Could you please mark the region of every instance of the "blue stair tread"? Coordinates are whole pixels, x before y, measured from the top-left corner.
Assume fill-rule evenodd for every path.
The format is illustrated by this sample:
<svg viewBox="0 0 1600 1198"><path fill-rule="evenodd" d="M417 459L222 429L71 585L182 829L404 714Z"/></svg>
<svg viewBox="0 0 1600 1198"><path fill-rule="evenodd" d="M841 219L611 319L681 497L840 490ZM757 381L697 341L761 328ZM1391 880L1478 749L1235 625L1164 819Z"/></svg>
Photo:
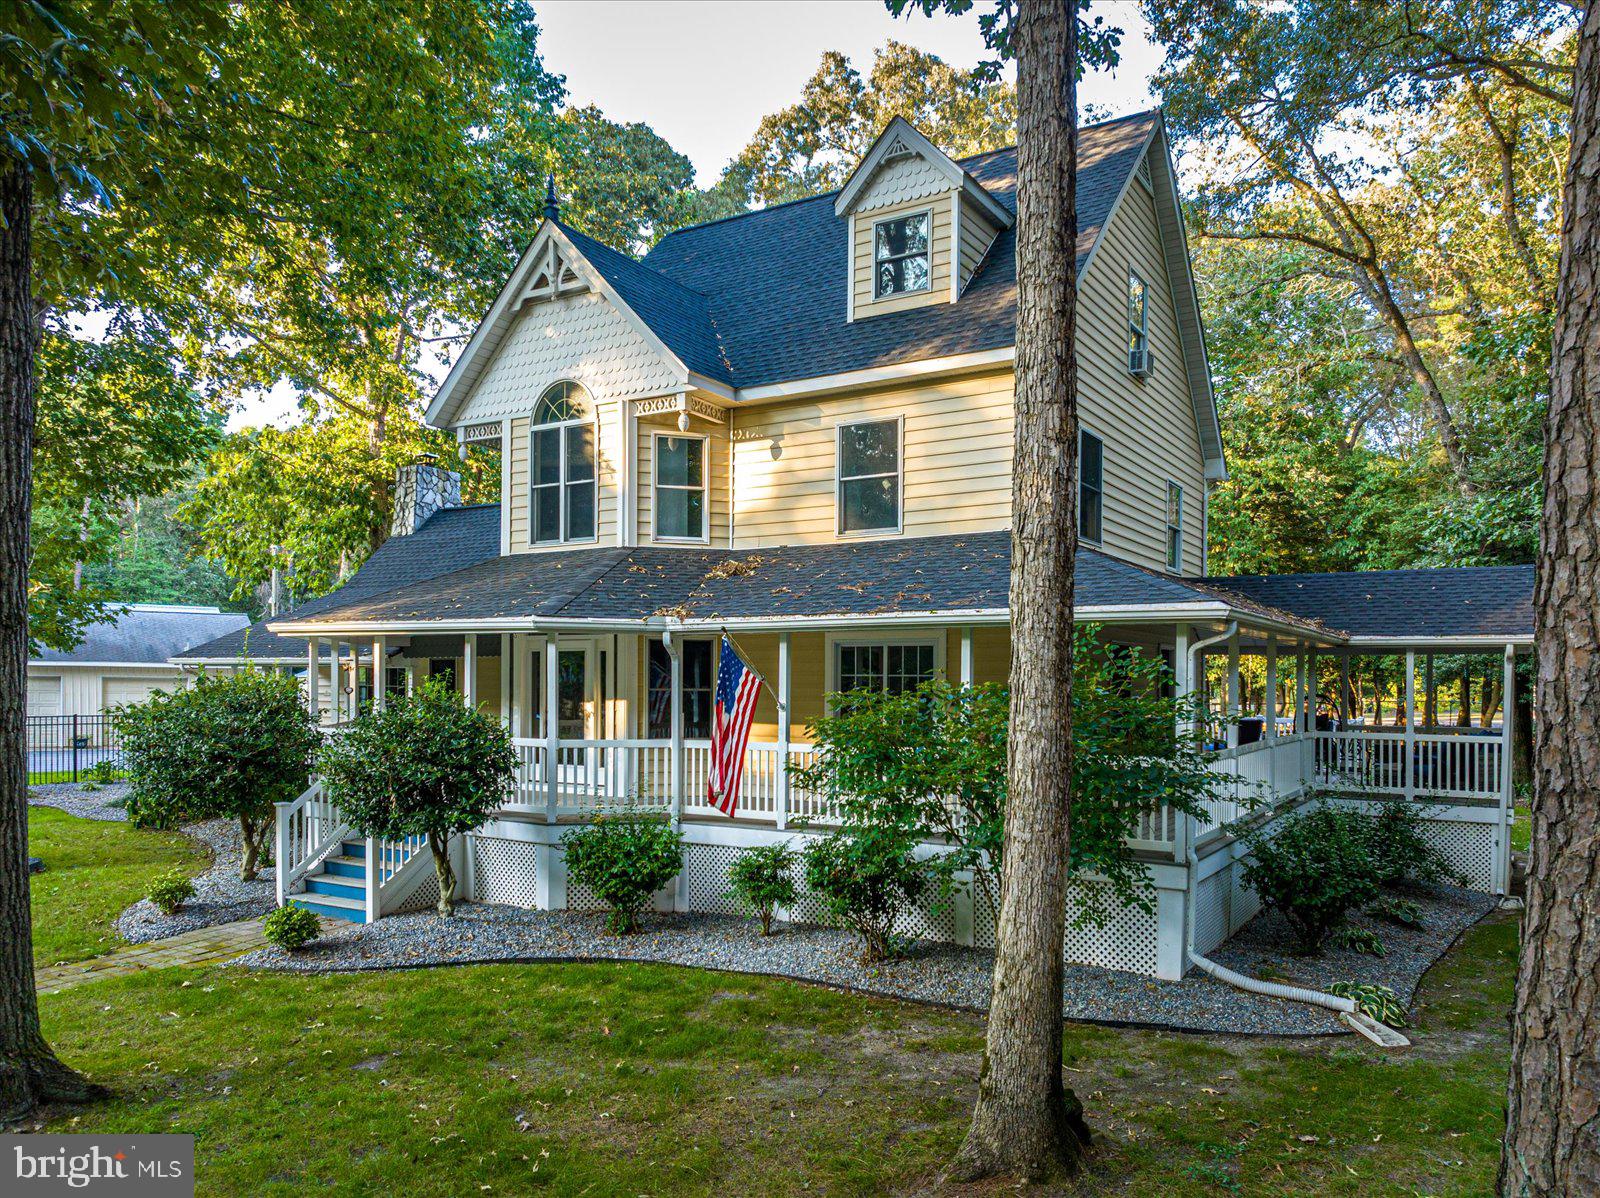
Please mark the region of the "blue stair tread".
<svg viewBox="0 0 1600 1198"><path fill-rule="evenodd" d="M306 891L321 895L342 897L364 901L365 889L365 880L353 880L330 874L319 874L305 878Z"/></svg>
<svg viewBox="0 0 1600 1198"><path fill-rule="evenodd" d="M326 858L322 863L324 873L355 879L366 879L366 863L364 859L339 856Z"/></svg>
<svg viewBox="0 0 1600 1198"><path fill-rule="evenodd" d="M297 894L290 897L289 902L293 905L303 907L319 914L351 922L362 923L366 922L366 909L364 900L351 899L336 895L320 894Z"/></svg>
<svg viewBox="0 0 1600 1198"><path fill-rule="evenodd" d="M365 860L366 854L366 845L364 840L345 840L340 843L345 857Z"/></svg>

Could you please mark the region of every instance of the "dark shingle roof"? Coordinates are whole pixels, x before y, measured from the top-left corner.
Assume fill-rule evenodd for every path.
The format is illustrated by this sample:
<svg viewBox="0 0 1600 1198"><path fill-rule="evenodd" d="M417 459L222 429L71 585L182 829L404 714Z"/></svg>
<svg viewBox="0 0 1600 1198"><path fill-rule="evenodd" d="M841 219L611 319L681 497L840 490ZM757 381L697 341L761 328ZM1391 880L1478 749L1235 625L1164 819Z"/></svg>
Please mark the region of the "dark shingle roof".
<svg viewBox="0 0 1600 1198"><path fill-rule="evenodd" d="M981 269L956 304L920 308L855 322L845 322L847 273L838 267L847 257L848 222L835 216L832 193L674 232L666 237L643 259L644 266L706 300L716 340L729 369L729 378L743 388L795 379L1013 345L1016 292L1014 233L1001 232ZM1160 117L1153 110L1087 127L1080 132L1077 195L1079 227L1078 264L1080 270ZM1010 148L962 159L961 164L1003 207L1015 212L1016 152ZM674 342L663 330L681 319L680 307L643 298L644 308L628 303L671 346Z"/></svg>
<svg viewBox="0 0 1600 1198"><path fill-rule="evenodd" d="M588 549L555 554L498 557L388 593L362 597L319 612L329 620L370 623L508 619L642 620L656 615L703 621L1006 610L1008 604L1010 533L1002 530L979 534L882 540L737 551L658 547ZM1085 608L1218 603L1218 594L1087 549L1080 551L1076 580L1077 603Z"/></svg>
<svg viewBox="0 0 1600 1198"><path fill-rule="evenodd" d="M30 660L52 663L127 663L166 664L168 659L191 646L211 640L220 633L241 629L248 623L248 616L242 613L173 605L132 605L117 610L111 619L88 626L82 642L70 652L44 648Z"/></svg>
<svg viewBox="0 0 1600 1198"><path fill-rule="evenodd" d="M500 505L482 504L442 510L429 519L412 535L387 539L343 586L327 595L308 602L282 618L297 618L345 604L354 599L377 595L460 569L500 553ZM269 631L265 620L171 655L186 660L235 661L247 656L252 659L304 659L307 649L306 638L280 636Z"/></svg>
<svg viewBox="0 0 1600 1198"><path fill-rule="evenodd" d="M1530 637L1533 632L1534 567L1530 566L1412 569L1338 573L1236 576L1207 579L1204 583L1324 623L1352 637L1374 636L1422 639L1448 639L1454 637Z"/></svg>

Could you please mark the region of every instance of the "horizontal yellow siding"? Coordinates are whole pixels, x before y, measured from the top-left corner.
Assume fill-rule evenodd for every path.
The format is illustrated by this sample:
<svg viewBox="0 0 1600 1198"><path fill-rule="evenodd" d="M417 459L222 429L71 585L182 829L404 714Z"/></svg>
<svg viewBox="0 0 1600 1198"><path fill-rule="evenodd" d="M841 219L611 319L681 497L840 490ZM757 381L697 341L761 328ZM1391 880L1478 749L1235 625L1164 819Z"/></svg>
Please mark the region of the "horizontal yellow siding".
<svg viewBox="0 0 1600 1198"><path fill-rule="evenodd" d="M853 275L854 319L862 319L937 303L948 303L950 298L952 239L950 195L909 201L856 216L851 265ZM906 213L913 213L926 209L931 211L930 251L931 285L927 291L874 299L873 278L873 232L875 223Z"/></svg>

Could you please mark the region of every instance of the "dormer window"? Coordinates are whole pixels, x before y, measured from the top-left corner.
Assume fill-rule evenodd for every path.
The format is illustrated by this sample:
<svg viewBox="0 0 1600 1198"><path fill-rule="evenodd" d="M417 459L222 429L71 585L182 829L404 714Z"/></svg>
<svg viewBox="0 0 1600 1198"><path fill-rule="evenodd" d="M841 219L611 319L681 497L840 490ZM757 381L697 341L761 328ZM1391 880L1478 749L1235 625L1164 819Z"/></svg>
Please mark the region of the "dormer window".
<svg viewBox="0 0 1600 1198"><path fill-rule="evenodd" d="M931 212L925 211L875 222L874 227L874 246L875 298L925 291L931 286L930 228Z"/></svg>
<svg viewBox="0 0 1600 1198"><path fill-rule="evenodd" d="M530 449L530 540L537 545L593 540L596 535L596 497L595 432L587 394L577 382L555 383L542 394L534 410Z"/></svg>

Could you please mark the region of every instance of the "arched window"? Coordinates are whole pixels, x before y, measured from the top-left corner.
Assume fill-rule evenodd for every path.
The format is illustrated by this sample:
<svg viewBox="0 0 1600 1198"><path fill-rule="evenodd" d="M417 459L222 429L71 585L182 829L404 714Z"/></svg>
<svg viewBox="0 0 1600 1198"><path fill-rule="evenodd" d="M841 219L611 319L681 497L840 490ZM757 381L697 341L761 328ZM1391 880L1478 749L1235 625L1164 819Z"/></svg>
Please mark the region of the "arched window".
<svg viewBox="0 0 1600 1198"><path fill-rule="evenodd" d="M530 539L535 545L590 540L596 537L596 506L595 434L592 419L593 405L582 385L565 380L548 387L535 405L530 448Z"/></svg>

